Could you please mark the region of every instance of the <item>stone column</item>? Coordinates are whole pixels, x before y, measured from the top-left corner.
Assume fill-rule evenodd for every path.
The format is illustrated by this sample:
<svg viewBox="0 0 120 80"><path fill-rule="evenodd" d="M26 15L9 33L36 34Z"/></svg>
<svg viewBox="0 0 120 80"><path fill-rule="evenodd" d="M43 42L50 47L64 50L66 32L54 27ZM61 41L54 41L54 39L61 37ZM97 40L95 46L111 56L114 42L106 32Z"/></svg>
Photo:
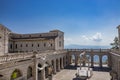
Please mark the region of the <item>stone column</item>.
<svg viewBox="0 0 120 80"><path fill-rule="evenodd" d="M102 67L102 55L99 56L100 62L100 67Z"/></svg>
<svg viewBox="0 0 120 80"><path fill-rule="evenodd" d="M38 80L38 65L36 57L36 53L34 53L34 66L33 70L34 68L33 74L34 72L33 77L34 75L34 80Z"/></svg>
<svg viewBox="0 0 120 80"><path fill-rule="evenodd" d="M108 60L107 64L108 62L108 67L111 68L111 62L112 64L110 55L108 55Z"/></svg>
<svg viewBox="0 0 120 80"><path fill-rule="evenodd" d="M66 58L64 56L64 67L66 67Z"/></svg>
<svg viewBox="0 0 120 80"><path fill-rule="evenodd" d="M78 66L78 57L79 56L75 55L75 66Z"/></svg>
<svg viewBox="0 0 120 80"><path fill-rule="evenodd" d="M42 71L41 69L41 80L45 80L45 67Z"/></svg>
<svg viewBox="0 0 120 80"><path fill-rule="evenodd" d="M93 66L94 62L93 53L91 56L91 67L94 67L94 64Z"/></svg>
<svg viewBox="0 0 120 80"><path fill-rule="evenodd" d="M64 68L63 63L63 58L61 58L61 69L63 69Z"/></svg>
<svg viewBox="0 0 120 80"><path fill-rule="evenodd" d="M58 73L60 70L60 59L58 59Z"/></svg>
<svg viewBox="0 0 120 80"><path fill-rule="evenodd" d="M52 73L56 74L56 60L54 60L54 65L53 63L54 68L54 72Z"/></svg>

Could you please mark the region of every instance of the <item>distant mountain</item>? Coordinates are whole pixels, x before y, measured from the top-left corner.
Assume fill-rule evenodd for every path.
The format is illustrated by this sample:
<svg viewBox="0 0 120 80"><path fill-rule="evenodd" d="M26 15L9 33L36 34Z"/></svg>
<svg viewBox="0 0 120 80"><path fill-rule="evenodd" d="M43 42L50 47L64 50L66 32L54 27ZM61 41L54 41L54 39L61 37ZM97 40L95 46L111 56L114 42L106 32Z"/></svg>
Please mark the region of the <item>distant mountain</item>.
<svg viewBox="0 0 120 80"><path fill-rule="evenodd" d="M99 48L104 49L108 49L112 47L108 46L100 46L88 45L82 45L70 44L72 45L67 45L66 44L65 49L72 49L70 48L77 49L75 48L80 49L86 49L84 48L91 49L101 49Z"/></svg>

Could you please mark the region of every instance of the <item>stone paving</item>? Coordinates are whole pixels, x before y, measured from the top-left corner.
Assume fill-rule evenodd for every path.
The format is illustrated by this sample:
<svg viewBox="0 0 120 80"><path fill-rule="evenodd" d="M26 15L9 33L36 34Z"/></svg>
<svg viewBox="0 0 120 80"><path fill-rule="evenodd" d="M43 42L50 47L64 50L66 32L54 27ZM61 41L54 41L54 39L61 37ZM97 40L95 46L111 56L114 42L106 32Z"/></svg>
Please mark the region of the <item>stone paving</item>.
<svg viewBox="0 0 120 80"><path fill-rule="evenodd" d="M75 76L76 70L74 69L64 69L62 70L55 75L53 76L53 80L79 80L81 79L76 79ZM93 76L89 79L87 80L110 80L110 77L109 72L95 71L93 71Z"/></svg>

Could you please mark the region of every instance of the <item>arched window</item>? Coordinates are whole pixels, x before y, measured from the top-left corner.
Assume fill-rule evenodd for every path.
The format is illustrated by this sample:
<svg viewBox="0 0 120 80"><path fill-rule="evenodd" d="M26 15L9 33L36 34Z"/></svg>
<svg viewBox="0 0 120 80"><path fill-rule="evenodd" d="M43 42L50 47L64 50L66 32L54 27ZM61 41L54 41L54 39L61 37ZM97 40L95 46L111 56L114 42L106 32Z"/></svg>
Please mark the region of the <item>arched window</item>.
<svg viewBox="0 0 120 80"><path fill-rule="evenodd" d="M17 79L18 78L22 76L21 72L19 71L21 70L15 69L12 74L11 76L11 80Z"/></svg>

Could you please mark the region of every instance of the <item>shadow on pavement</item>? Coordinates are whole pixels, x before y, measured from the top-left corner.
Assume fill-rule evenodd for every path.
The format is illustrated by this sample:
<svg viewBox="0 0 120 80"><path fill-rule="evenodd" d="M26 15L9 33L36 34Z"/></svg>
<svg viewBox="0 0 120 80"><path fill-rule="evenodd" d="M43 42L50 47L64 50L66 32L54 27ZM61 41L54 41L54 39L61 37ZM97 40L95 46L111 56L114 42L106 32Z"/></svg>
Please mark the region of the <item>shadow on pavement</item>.
<svg viewBox="0 0 120 80"><path fill-rule="evenodd" d="M107 67L92 67L93 69L93 71L100 71L105 72L109 72L111 69ZM67 69L76 70L78 66L79 67L80 66L68 65L70 66L66 66L65 69Z"/></svg>
<svg viewBox="0 0 120 80"><path fill-rule="evenodd" d="M71 79L74 80L82 80L84 79L76 78ZM86 80L85 78L84 80Z"/></svg>

